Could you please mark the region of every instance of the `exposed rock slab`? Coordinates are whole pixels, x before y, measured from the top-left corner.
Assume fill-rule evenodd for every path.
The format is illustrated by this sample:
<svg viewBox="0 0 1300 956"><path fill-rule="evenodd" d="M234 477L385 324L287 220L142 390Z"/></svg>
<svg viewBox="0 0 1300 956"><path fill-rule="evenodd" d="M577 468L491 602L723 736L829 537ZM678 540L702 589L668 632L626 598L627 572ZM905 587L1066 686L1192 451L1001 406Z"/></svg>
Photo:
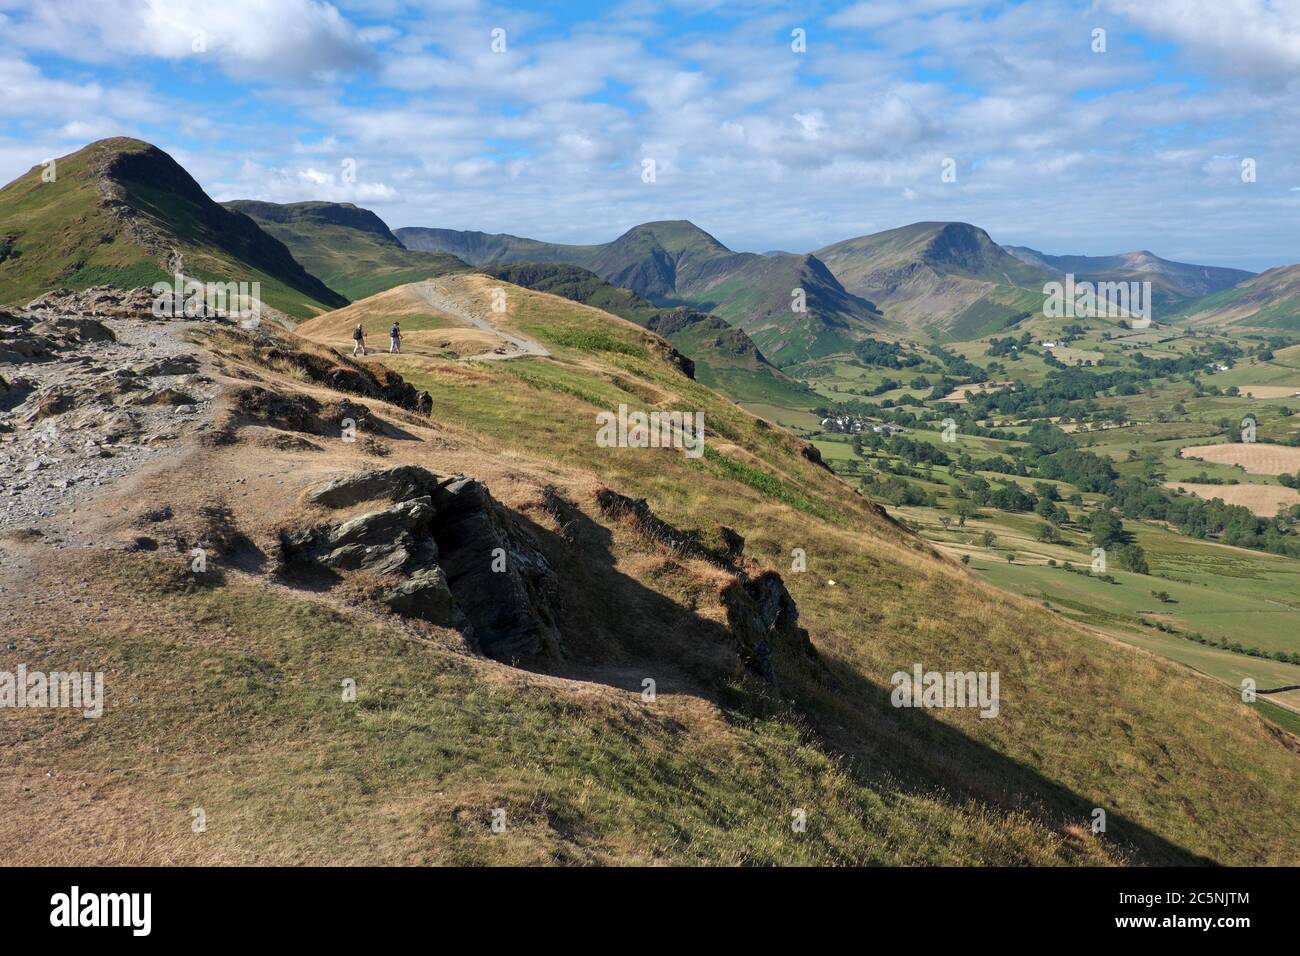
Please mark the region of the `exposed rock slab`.
<svg viewBox="0 0 1300 956"><path fill-rule="evenodd" d="M328 523L282 534L282 552L286 561L311 563L338 570L365 570L399 579L376 590L375 598L397 612L465 630L484 653L497 659L512 660L561 652L557 625L559 594L556 578L537 543L518 520L493 498L482 483L462 476L444 479L416 465L371 469L334 479L308 491L305 500L328 508L351 507L367 501L389 500L394 503L338 523Z"/></svg>

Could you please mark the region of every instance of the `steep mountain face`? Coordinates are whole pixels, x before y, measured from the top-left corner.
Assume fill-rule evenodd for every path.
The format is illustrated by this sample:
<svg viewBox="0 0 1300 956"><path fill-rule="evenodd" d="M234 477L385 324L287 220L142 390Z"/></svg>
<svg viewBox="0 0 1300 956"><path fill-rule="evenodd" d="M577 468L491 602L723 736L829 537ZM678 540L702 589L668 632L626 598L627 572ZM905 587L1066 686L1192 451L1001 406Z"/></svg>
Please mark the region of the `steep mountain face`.
<svg viewBox="0 0 1300 956"><path fill-rule="evenodd" d="M1197 265L1164 259L1146 250L1109 256L1049 255L1026 247L1003 246L1006 251L1027 264L1057 275L1073 274L1078 281L1148 281L1152 283L1153 304L1167 306L1220 291L1252 278L1254 274L1244 270Z"/></svg>
<svg viewBox="0 0 1300 956"><path fill-rule="evenodd" d="M646 223L635 227L607 245L590 246L550 244L511 236L426 229L397 229L396 234L408 247L453 253L474 264L509 262L562 262L587 268L613 285L626 288L661 306L685 305L714 314L745 330L778 367L850 349L855 341L880 328L881 316L871 302L846 290L822 262L810 255L736 253L687 220ZM796 309L797 289L803 292Z"/></svg>
<svg viewBox="0 0 1300 956"><path fill-rule="evenodd" d="M1050 274L1007 253L980 228L961 222L924 222L839 242L814 252L849 292L869 297L884 309L885 317L941 339L973 338L1014 324L1042 305L1042 284L1050 279Z"/></svg>
<svg viewBox="0 0 1300 956"><path fill-rule="evenodd" d="M1182 304L1174 314L1174 318L1184 318L1197 325L1212 326L1238 324L1245 326L1300 331L1300 264L1270 269L1251 277L1232 287Z"/></svg>
<svg viewBox="0 0 1300 956"><path fill-rule="evenodd" d="M729 271L743 255L733 253L714 238L688 221L649 222L635 227L602 248L592 261L591 269L615 285L626 287L651 300L660 301L686 295L693 284L700 282L704 275Z"/></svg>
<svg viewBox="0 0 1300 956"><path fill-rule="evenodd" d="M251 218L215 203L179 164L157 147L128 137L102 140L55 161L50 171L38 166L0 191L0 301L21 301L57 287L84 288L103 283L129 287L169 280L176 269L191 277L214 282L260 282L263 302L292 316L303 317L343 304L347 301L306 270L280 241L263 231Z"/></svg>
<svg viewBox="0 0 1300 956"><path fill-rule="evenodd" d="M266 231L284 243L304 266L333 289L350 299L364 298L389 288L466 269L466 263L450 254L413 251L406 248L375 213L348 203L310 202L283 204L237 199L225 204L226 208L247 215Z"/></svg>

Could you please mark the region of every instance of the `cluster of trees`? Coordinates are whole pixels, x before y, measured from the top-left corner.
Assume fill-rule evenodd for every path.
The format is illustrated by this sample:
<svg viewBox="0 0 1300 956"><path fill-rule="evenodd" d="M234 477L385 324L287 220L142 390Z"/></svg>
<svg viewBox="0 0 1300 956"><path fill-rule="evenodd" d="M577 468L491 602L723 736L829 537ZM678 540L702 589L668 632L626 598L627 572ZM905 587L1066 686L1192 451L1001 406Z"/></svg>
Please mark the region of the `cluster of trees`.
<svg viewBox="0 0 1300 956"><path fill-rule="evenodd" d="M860 479L860 487L863 492L895 506L933 506L937 503L933 494L929 493L905 479L893 474L881 475L869 472Z"/></svg>
<svg viewBox="0 0 1300 956"><path fill-rule="evenodd" d="M987 354L991 357L1010 356L1018 359L1019 352L1031 344L1032 338L1028 332L1019 337L1010 336L1000 339L995 337L990 339Z"/></svg>
<svg viewBox="0 0 1300 956"><path fill-rule="evenodd" d="M942 448L930 442L913 439L903 435L886 436L872 432L861 434L855 444L892 455L914 465L923 464L945 466L950 464L951 458Z"/></svg>
<svg viewBox="0 0 1300 956"><path fill-rule="evenodd" d="M1138 477L1126 477L1114 482L1108 492L1107 503L1126 517L1165 521L1186 535L1202 539L1213 536L1230 545L1300 558L1300 539L1291 528L1281 525L1275 520L1257 517L1245 506L1225 504L1221 499L1206 500L1186 495L1175 495Z"/></svg>
<svg viewBox="0 0 1300 956"><path fill-rule="evenodd" d="M1229 364L1242 354L1240 347L1222 342L1215 342L1196 348L1193 353L1175 358L1153 359L1139 352L1132 357L1137 368L1098 372L1076 366L1052 369L1043 384L1037 386L1021 385L1014 390L1001 390L977 396L971 404L970 413L982 419L997 415L1025 418L1046 418L1078 414L1080 401L1085 412L1096 412L1095 398L1111 390L1121 393L1135 394L1150 386L1153 379L1196 372L1213 363Z"/></svg>
<svg viewBox="0 0 1300 956"><path fill-rule="evenodd" d="M853 351L856 357L865 364L869 365L894 369L910 368L923 363L924 359L916 353L909 353L896 343L867 339L856 344Z"/></svg>
<svg viewBox="0 0 1300 956"><path fill-rule="evenodd" d="M972 363L962 356L949 352L937 345L931 345L928 351L944 365L946 373L958 380L980 383L987 381L988 375L984 369Z"/></svg>

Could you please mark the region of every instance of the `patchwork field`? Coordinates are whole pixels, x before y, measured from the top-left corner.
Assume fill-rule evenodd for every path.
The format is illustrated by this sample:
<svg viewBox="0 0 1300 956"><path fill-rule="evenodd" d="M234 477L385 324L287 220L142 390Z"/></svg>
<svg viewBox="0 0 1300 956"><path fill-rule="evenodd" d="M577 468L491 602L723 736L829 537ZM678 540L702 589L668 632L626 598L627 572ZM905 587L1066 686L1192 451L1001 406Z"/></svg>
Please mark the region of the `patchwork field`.
<svg viewBox="0 0 1300 956"><path fill-rule="evenodd" d="M1239 484L1235 485L1201 484L1189 482L1171 481L1165 482L1164 487L1185 492L1207 500L1218 498L1230 505L1238 505L1249 508L1253 513L1265 517L1276 515L1279 508L1300 504L1300 492L1278 485Z"/></svg>
<svg viewBox="0 0 1300 956"><path fill-rule="evenodd" d="M974 383L958 386L943 398L944 402L966 403L966 393L970 392L977 395L984 394L1001 389L1013 384L1009 382L987 383Z"/></svg>
<svg viewBox="0 0 1300 956"><path fill-rule="evenodd" d="M1282 446L1269 443L1250 443L1232 443L1186 447L1182 451L1183 458L1194 458L1213 463L1236 466L1252 474L1277 475L1300 471L1300 447Z"/></svg>
<svg viewBox="0 0 1300 956"><path fill-rule="evenodd" d="M1287 398L1300 396L1300 389L1290 386L1264 385L1248 385L1239 387L1239 393L1257 399L1268 399Z"/></svg>

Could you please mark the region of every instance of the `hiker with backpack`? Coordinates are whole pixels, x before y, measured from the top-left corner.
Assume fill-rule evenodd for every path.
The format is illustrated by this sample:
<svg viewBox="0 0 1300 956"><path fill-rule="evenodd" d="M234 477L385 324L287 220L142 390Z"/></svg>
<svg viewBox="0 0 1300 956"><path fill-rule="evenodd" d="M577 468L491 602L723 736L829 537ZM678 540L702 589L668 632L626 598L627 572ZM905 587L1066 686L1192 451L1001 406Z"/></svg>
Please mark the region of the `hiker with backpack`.
<svg viewBox="0 0 1300 956"><path fill-rule="evenodd" d="M363 325L359 322L354 330L352 336L354 340L354 347L352 355L355 356L359 353L363 356L367 355L364 337Z"/></svg>
<svg viewBox="0 0 1300 956"><path fill-rule="evenodd" d="M390 329L390 353L400 353L400 338L401 334L399 324L395 321Z"/></svg>

